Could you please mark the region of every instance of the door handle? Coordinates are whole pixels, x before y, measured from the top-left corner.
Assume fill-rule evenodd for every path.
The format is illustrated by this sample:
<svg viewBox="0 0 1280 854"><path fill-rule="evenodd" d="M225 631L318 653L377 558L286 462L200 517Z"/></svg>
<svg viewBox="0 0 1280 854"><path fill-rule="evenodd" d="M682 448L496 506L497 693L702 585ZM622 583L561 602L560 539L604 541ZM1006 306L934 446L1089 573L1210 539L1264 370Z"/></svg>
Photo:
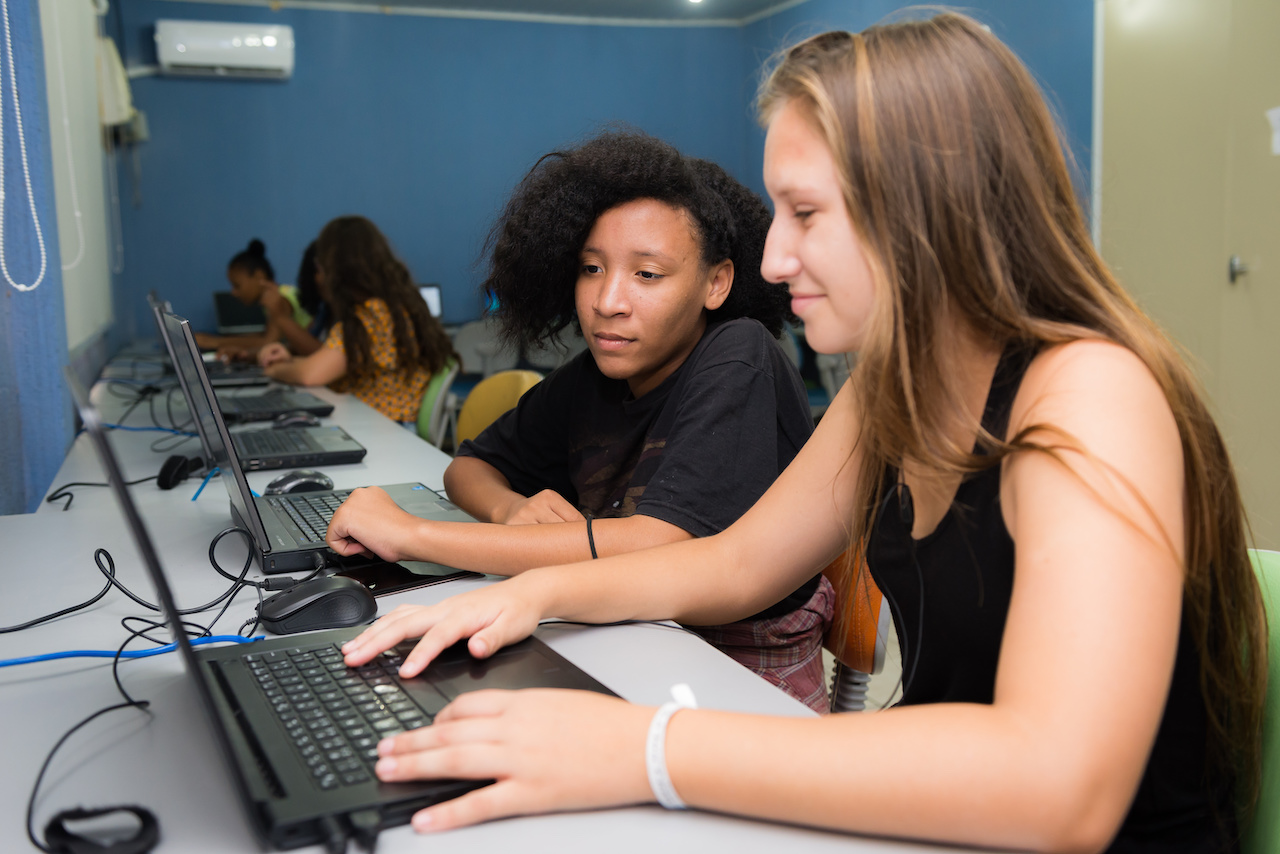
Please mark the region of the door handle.
<svg viewBox="0 0 1280 854"><path fill-rule="evenodd" d="M1229 260L1228 272L1230 283L1234 284L1240 276L1247 274L1249 270L1248 266L1245 264L1239 255L1233 255Z"/></svg>

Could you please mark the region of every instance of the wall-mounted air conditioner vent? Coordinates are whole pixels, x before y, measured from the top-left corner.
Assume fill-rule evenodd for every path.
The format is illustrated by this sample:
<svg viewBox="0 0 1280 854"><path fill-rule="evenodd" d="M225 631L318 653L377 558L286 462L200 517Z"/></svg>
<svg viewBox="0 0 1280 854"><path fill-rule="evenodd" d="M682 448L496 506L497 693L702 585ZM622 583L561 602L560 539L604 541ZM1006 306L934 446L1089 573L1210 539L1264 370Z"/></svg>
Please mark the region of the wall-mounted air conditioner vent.
<svg viewBox="0 0 1280 854"><path fill-rule="evenodd" d="M286 79L291 76L294 63L294 43L292 27L285 25L240 24L179 20L157 20L155 30L155 37L160 73L167 75L278 79Z"/></svg>

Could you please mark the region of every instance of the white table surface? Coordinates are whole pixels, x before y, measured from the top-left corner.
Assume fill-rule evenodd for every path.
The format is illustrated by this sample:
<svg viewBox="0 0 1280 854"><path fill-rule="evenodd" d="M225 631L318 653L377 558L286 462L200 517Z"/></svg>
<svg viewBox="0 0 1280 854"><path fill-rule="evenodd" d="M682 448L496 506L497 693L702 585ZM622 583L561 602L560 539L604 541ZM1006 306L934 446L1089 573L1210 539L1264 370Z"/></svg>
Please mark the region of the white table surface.
<svg viewBox="0 0 1280 854"><path fill-rule="evenodd" d="M121 664L124 685L136 697L152 701L151 714L125 709L98 720L63 746L45 779L35 813L38 829L57 811L77 805L142 804L159 816L162 838L158 851L208 853L258 850L177 656L165 655ZM381 833L379 852L465 851L632 852L938 852L939 846L858 837L694 811L680 813L645 806L592 812L510 819L425 838L402 826ZM111 553L120 580L145 599L155 596L109 489L79 488L68 512L48 504L35 514L0 517L1 562L6 595L0 598L0 626L10 626L85 600L104 586L92 559L96 548ZM539 637L624 698L644 705L665 702L672 684L688 682L702 707L802 717L813 713L690 633L667 625L588 627L551 624L539 628ZM6 729L0 832L1 850L25 850L25 808L39 766L59 735L95 709L119 702L108 659L74 659L0 668L0 715ZM196 502L191 500L199 481L195 479L163 492L152 481L131 488L182 607L213 599L228 586L210 567L206 554L211 537L230 524L229 504L223 486L211 482ZM438 489L449 457L351 397L315 390L336 405L331 419L370 449L364 463L326 468L338 487L416 480ZM114 589L88 610L22 632L0 635L0 659L77 648L115 649L126 637L119 618L146 612ZM166 454L148 450L158 433L113 432L112 441L131 480L156 473ZM105 480L85 435L72 447L55 482ZM451 582L379 599L381 613L403 601L429 603L495 580L487 578ZM251 612L254 596L246 590L217 625L218 633L232 633ZM222 566L237 574L246 548L232 536L218 550ZM119 414L120 401L108 399L100 385L94 393L108 416ZM274 473L250 473L250 484L260 491ZM126 423L146 424L144 405ZM181 449L197 453L195 439Z"/></svg>

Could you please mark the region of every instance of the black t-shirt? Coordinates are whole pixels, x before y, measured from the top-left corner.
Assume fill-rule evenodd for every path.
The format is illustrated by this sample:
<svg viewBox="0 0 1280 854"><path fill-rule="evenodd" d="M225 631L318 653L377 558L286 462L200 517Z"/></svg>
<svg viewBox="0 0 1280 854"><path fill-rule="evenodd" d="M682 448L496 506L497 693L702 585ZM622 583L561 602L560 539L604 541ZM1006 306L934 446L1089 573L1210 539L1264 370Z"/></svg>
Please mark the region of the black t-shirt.
<svg viewBox="0 0 1280 854"><path fill-rule="evenodd" d="M637 513L666 521L698 537L715 534L734 522L761 497L802 446L814 429L807 394L795 368L759 322L742 318L710 325L685 362L659 386L639 399L633 398L626 382L603 376L589 351L580 354L525 394L518 404L472 441L463 442L456 454L480 458L503 474L516 492L526 496L551 488L584 513L595 518L627 517ZM817 577L765 614L785 613L804 603L812 593Z"/></svg>

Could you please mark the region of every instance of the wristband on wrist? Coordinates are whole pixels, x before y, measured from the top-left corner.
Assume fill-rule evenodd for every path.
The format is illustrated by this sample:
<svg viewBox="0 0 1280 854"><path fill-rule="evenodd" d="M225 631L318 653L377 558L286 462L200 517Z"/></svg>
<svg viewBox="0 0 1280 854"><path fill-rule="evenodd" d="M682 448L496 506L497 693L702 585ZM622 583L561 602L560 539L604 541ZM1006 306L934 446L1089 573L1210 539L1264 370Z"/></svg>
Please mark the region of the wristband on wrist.
<svg viewBox="0 0 1280 854"><path fill-rule="evenodd" d="M661 705L652 719L648 731L645 754L647 774L651 789L658 803L666 809L688 809L676 791L668 773L665 754L667 729L670 719L676 712L686 708L696 708L696 701L689 685L682 683L671 687L673 701Z"/></svg>
<svg viewBox="0 0 1280 854"><path fill-rule="evenodd" d="M597 559L598 557L592 530L592 517L588 514L586 517L586 526L589 545L592 559Z"/></svg>

